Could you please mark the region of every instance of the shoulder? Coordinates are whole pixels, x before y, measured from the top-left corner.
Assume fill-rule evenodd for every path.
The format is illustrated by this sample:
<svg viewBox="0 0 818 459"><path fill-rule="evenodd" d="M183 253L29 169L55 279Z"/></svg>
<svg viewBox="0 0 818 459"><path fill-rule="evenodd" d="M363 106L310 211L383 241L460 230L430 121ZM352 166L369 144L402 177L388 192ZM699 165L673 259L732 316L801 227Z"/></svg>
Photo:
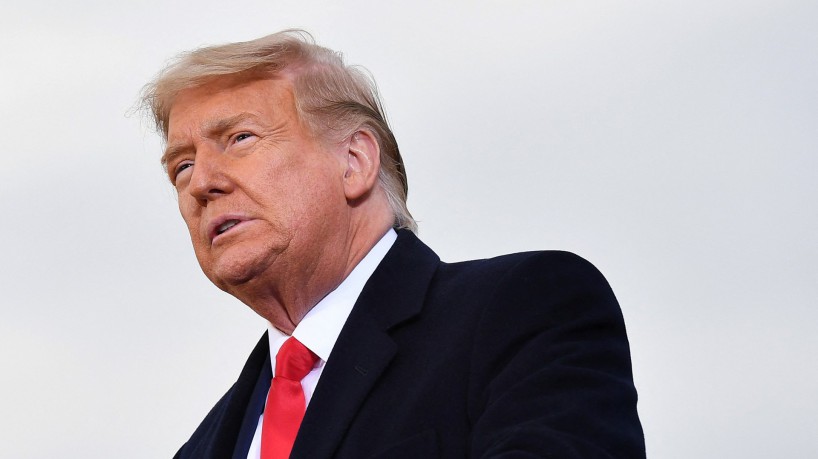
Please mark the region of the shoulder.
<svg viewBox="0 0 818 459"><path fill-rule="evenodd" d="M600 296L606 299L605 303L616 303L609 284L597 268L587 260L573 253L564 251L534 251L504 255L492 258L455 263L442 263L438 270L437 277L443 284L453 289L480 289L484 295L502 296L502 302L528 303L534 301L540 304L547 300L558 302L572 296Z"/></svg>
<svg viewBox="0 0 818 459"><path fill-rule="evenodd" d="M619 303L605 278L595 266L580 256L564 251L540 251L510 254L493 258L456 263L441 263L429 290L428 300L449 311L449 315L458 314L460 326L472 328L476 337L475 346L479 348L486 346L498 349L519 344L520 337L542 336L551 340L573 335L580 341L584 341L596 331L603 329L626 347L625 327Z"/></svg>
<svg viewBox="0 0 818 459"><path fill-rule="evenodd" d="M443 283L456 290L478 292L482 298L482 322L491 324L499 321L507 324L516 322L524 329L536 322L539 327L568 323L578 320L585 322L604 316L604 320L623 328L621 311L612 289L600 271L587 260L573 253L564 251L535 251L510 254L488 259L441 265L438 273Z"/></svg>
<svg viewBox="0 0 818 459"><path fill-rule="evenodd" d="M451 266L462 278L480 279L474 288L481 291L470 360L470 410L475 426L474 456L493 455L508 451L538 451L544 456L576 457L582 450L589 457L644 457L643 437L636 410L636 394L632 378L629 345L619 304L603 275L588 261L570 252L547 251L514 254Z"/></svg>
<svg viewBox="0 0 818 459"><path fill-rule="evenodd" d="M590 262L578 255L571 252L556 250L547 250L545 251L532 251L508 254L490 258L451 263L442 263L445 269L467 273L489 272L494 273L521 273L530 272L551 273L555 275L585 275L602 276L596 268Z"/></svg>

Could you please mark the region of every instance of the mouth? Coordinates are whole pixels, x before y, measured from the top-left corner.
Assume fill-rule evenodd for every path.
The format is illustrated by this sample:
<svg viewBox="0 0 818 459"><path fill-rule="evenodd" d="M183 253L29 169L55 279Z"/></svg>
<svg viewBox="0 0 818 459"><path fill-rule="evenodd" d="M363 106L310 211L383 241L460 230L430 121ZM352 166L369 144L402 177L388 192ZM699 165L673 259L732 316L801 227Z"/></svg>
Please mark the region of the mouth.
<svg viewBox="0 0 818 459"><path fill-rule="evenodd" d="M210 224L209 236L211 244L213 243L215 239L235 228L245 221L244 219L229 216L225 216L217 219Z"/></svg>
<svg viewBox="0 0 818 459"><path fill-rule="evenodd" d="M228 220L217 227L215 232L216 236L220 235L229 230L240 222L238 219L230 219L232 220Z"/></svg>

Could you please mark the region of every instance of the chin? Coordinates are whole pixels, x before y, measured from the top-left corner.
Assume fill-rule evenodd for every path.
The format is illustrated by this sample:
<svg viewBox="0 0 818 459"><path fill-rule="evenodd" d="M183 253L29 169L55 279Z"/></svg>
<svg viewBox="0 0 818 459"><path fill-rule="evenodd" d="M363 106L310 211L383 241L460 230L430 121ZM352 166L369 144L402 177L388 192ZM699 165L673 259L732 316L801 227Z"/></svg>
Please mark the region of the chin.
<svg viewBox="0 0 818 459"><path fill-rule="evenodd" d="M212 263L207 269L203 268L207 277L219 288L229 293L233 287L245 284L253 280L263 271L257 262L250 257L237 257L237 259L219 260Z"/></svg>
<svg viewBox="0 0 818 459"><path fill-rule="evenodd" d="M224 269L216 271L211 279L219 288L229 292L234 287L248 283L258 276L258 270L251 269L250 267L243 268L235 267L230 267L230 269Z"/></svg>

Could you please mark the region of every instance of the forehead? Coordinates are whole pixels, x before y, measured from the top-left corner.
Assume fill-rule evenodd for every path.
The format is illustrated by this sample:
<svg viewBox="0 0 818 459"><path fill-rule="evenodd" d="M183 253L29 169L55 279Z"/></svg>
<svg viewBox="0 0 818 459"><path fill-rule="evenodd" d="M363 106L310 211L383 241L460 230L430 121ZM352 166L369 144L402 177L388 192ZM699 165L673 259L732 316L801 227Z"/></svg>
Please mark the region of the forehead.
<svg viewBox="0 0 818 459"><path fill-rule="evenodd" d="M248 113L262 119L294 117L296 113L294 96L291 81L283 77L269 78L252 78L224 77L200 86L180 91L175 98L168 116L168 141L179 135L185 136L199 131L208 125L241 113Z"/></svg>

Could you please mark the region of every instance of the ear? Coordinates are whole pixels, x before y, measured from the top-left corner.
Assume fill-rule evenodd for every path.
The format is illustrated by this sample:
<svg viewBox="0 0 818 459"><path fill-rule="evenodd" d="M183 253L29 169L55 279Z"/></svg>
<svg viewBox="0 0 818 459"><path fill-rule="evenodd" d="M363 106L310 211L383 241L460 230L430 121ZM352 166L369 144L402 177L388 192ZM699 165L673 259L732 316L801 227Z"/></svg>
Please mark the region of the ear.
<svg viewBox="0 0 818 459"><path fill-rule="evenodd" d="M344 187L347 200L355 200L367 194L374 188L377 181L380 167L380 152L378 143L373 134L368 130L363 129L356 132L350 137L347 152L346 168L344 174Z"/></svg>

